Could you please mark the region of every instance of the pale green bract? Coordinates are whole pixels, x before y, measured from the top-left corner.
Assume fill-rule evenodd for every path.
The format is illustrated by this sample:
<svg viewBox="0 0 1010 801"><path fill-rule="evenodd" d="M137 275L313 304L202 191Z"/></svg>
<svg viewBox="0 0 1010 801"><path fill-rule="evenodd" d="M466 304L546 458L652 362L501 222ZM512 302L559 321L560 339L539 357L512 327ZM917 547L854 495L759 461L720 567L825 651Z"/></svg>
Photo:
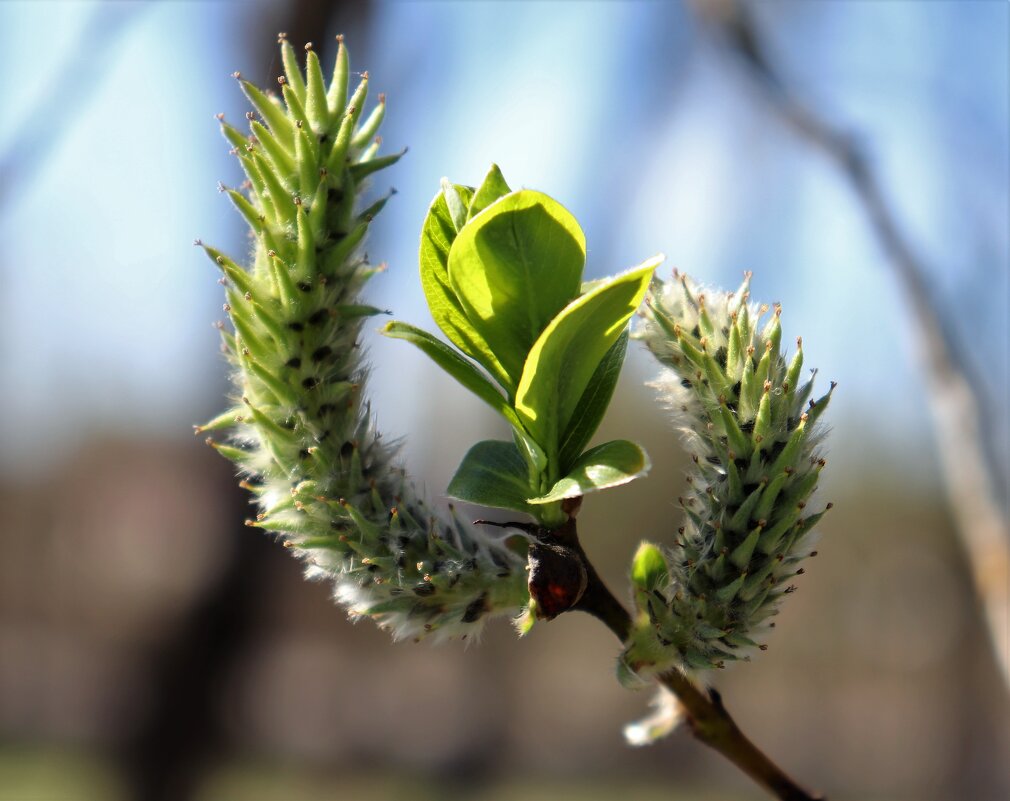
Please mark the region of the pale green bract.
<svg viewBox="0 0 1010 801"><path fill-rule="evenodd" d="M235 406L198 431L229 433L227 441L210 443L240 467L257 500L258 514L248 524L279 534L306 566L308 576L332 581L336 598L355 616L369 617L398 637L465 637L476 632L491 615L516 615L528 602L524 557L454 517L441 517L415 494L375 429L364 395L366 371L358 344L362 323L381 310L360 303L361 288L377 271L360 252L365 233L387 198L362 208L359 202L368 176L396 161L400 155L380 156L375 137L386 107L383 96L366 116L367 73L348 100L348 58L341 43L328 87L315 51L307 52L304 78L290 43L281 43L285 73L282 102L244 81L242 87L258 112L248 136L222 121L222 128L247 175L247 191L226 190L251 228L254 244L247 269L210 247L206 250L225 274L228 313L235 333L222 329L225 352L234 369ZM442 342L432 355L462 366L471 387L505 414L509 408L497 389L478 369ZM427 346L423 333L404 329L400 333Z"/></svg>
<svg viewBox="0 0 1010 801"><path fill-rule="evenodd" d="M619 441L583 454L611 399L626 351L628 322L643 298L660 256L620 275L582 286L586 247L584 234L571 213L544 193L528 190L511 191L497 166L493 164L481 185L474 189L445 181L431 205L422 230L419 258L422 285L434 320L458 351L406 323L390 322L383 332L413 343L462 384L498 411L513 428L514 442L482 442L468 453L448 488L452 496L472 503L524 512L549 529L565 521L561 501L629 482L649 470L648 458L637 444Z"/></svg>

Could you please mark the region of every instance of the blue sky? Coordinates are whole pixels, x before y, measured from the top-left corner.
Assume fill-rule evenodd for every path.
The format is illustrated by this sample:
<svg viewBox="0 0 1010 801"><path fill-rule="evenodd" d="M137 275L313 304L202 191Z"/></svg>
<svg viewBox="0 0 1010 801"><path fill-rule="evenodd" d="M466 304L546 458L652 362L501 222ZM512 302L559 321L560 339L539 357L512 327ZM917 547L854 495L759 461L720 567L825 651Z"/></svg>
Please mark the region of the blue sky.
<svg viewBox="0 0 1010 801"><path fill-rule="evenodd" d="M496 160L512 184L547 191L573 210L587 232L590 275L613 273L662 250L672 265L711 283L735 286L743 269L754 270L754 296L783 303L786 334L803 334L809 360L842 384L831 414L837 431L872 437L882 450L929 454L927 416L903 302L857 205L831 165L776 121L684 9L673 3L402 3L379 3L366 41L349 41L354 68L367 68L390 102L383 137L390 151L409 144L409 156L377 181L376 192L395 185L399 193L376 224L368 252L391 268L370 287L371 298L403 319L428 323L415 268L417 231L442 175L471 184ZM238 181L212 114L240 119L245 107L228 73L264 71L244 51L249 16L262 6L238 3L156 3L140 9L122 3L0 3L0 62L5 76L5 112L0 119L0 159L24 127L53 144L42 164L0 209L0 468L12 473L50 464L83 438L113 429L178 437L217 407L225 385L212 328L222 302L212 266L190 243L198 236L242 254L241 228L215 183ZM993 435L1006 440L1008 252L1008 49L1010 16L1004 3L763 3L758 15L784 68L804 95L836 124L859 133L911 238L929 266L931 283L975 362L999 413ZM477 411L408 347L374 341L376 409L393 434L406 434L424 425L435 393L463 412ZM73 67L98 71L93 90L68 120L45 101L60 96L53 82L94 12L134 16L120 35ZM640 356L631 360L627 380L645 379L652 367ZM832 447L848 460L849 444L841 441ZM418 460L423 437L406 454Z"/></svg>

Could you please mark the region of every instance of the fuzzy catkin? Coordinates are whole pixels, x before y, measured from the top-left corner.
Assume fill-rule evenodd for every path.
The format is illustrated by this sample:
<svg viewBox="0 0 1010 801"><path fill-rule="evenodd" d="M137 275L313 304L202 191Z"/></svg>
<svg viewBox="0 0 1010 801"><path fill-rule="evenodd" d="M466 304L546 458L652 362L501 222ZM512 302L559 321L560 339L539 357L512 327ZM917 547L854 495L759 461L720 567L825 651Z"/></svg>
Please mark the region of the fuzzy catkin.
<svg viewBox="0 0 1010 801"><path fill-rule="evenodd" d="M236 75L257 114L250 114L249 136L220 120L247 177L243 190L224 189L249 225L254 244L247 268L212 248L204 247L223 272L231 332L222 327L223 349L234 370L234 406L197 431L228 432L226 441L207 441L242 470L244 486L255 495L259 513L247 524L277 533L304 563L308 577L332 580L335 598L355 617L369 617L398 637L464 637L477 631L492 614L515 615L528 601L523 557L454 517L439 516L417 496L375 428L364 394L366 375L359 339L363 322L381 311L360 303L361 288L379 269L370 266L360 248L370 223L388 198L360 207L367 178L403 155L379 156L377 132L386 107L383 95L367 116L363 114L369 83L367 72L348 98L348 57L341 39L331 81L325 82L318 57L308 45L303 75L291 44L280 37L285 74L279 80L282 98L266 94Z"/></svg>
<svg viewBox="0 0 1010 801"><path fill-rule="evenodd" d="M644 325L639 336L666 369L656 385L665 404L670 408L693 461L688 491L680 500L686 517L669 551L644 542L633 567L635 623L620 664L625 675L648 675L672 668L699 670L722 667L726 661L746 658L755 647L782 596L793 591L792 578L802 571L798 564L810 554L809 533L825 512L806 509L824 463L817 450L823 434L818 423L832 392L812 401L813 375L802 381L802 341L788 363L781 348L780 308L759 307L749 301L749 273L736 293L704 291L685 275L675 274L670 282L655 280L643 308ZM771 310L770 318L762 326L759 319Z"/></svg>

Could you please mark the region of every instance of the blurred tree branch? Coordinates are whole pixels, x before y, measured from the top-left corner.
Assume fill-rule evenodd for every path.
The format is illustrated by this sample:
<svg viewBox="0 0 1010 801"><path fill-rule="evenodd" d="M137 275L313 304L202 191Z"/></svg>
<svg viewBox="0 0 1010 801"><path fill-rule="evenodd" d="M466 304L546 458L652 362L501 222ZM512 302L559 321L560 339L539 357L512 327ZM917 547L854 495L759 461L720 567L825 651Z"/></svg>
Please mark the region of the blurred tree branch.
<svg viewBox="0 0 1010 801"><path fill-rule="evenodd" d="M207 774L230 748L221 699L234 697L228 690L240 665L242 652L261 637L274 564L271 544L266 538L254 537L241 522L249 507L244 493L238 491L229 470L216 468L214 478L221 486L219 493L233 507L236 525L220 535L228 540L228 554L220 572L194 600L189 607L142 656L150 696L136 726L118 743L117 755L129 801L182 801L196 797Z"/></svg>
<svg viewBox="0 0 1010 801"><path fill-rule="evenodd" d="M852 187L907 300L929 390L928 396L935 427L938 452L952 514L970 565L974 586L985 615L992 646L1006 686L1010 689L1010 527L998 502L1000 475L996 466L988 461L985 446L985 422L979 391L967 372L967 363L934 295L929 291L925 265L897 224L896 216L887 203L878 178L866 154L857 146L857 137L838 130L800 100L774 62L765 41L747 5L740 0L692 0L699 17L716 31L728 50L737 58L772 111L813 147L829 158Z"/></svg>

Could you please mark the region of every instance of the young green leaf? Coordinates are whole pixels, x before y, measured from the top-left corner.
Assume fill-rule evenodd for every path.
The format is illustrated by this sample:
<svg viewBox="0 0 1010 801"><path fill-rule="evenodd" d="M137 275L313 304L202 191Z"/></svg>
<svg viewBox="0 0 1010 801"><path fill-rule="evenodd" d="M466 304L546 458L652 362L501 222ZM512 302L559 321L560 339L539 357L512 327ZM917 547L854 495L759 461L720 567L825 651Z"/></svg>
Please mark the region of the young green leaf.
<svg viewBox="0 0 1010 801"><path fill-rule="evenodd" d="M392 321L381 329L381 333L392 338L405 340L414 344L461 384L476 395L501 414L514 427L519 431L523 431L522 425L515 412L494 385L470 362L464 358L452 348L425 331L403 322Z"/></svg>
<svg viewBox="0 0 1010 801"><path fill-rule="evenodd" d="M447 494L460 500L494 508L509 509L535 515L537 510L531 509L526 499L530 492L526 462L514 443L504 441L486 440L476 444L468 451L448 487Z"/></svg>
<svg viewBox="0 0 1010 801"><path fill-rule="evenodd" d="M492 164L482 183L474 193L467 214L467 222L497 200L511 192L497 164Z"/></svg>
<svg viewBox="0 0 1010 801"><path fill-rule="evenodd" d="M560 471L567 473L596 431L609 404L616 386L625 357L629 336L626 330L611 347L597 367L576 407L575 412L561 440L559 447Z"/></svg>
<svg viewBox="0 0 1010 801"><path fill-rule="evenodd" d="M636 268L612 278L568 305L545 329L529 352L516 395L515 408L529 433L546 449L550 460L558 459L561 434L567 430L580 400L599 364L622 333L628 321L640 303L661 257L654 257Z"/></svg>
<svg viewBox="0 0 1010 801"><path fill-rule="evenodd" d="M482 365L508 393L510 398L514 396L515 385L487 343L470 322L449 283L448 268L449 253L456 236L456 229L444 194L441 190L432 201L422 228L419 256L420 272L422 287L433 319L446 336L461 350ZM472 190L456 184L454 188L463 204L471 203Z"/></svg>
<svg viewBox="0 0 1010 801"><path fill-rule="evenodd" d="M472 324L488 343L509 376L515 380L521 374L528 350L551 320L578 295L585 258L585 238L575 218L556 201L538 191L522 190L505 196L470 221L459 233L449 253L448 273L451 287Z"/></svg>
<svg viewBox="0 0 1010 801"><path fill-rule="evenodd" d="M650 462L644 450L636 444L625 440L616 440L598 446L586 452L576 463L566 476L555 483L550 492L543 496L527 499L530 504L543 504L555 502L627 483L645 474L650 469Z"/></svg>

